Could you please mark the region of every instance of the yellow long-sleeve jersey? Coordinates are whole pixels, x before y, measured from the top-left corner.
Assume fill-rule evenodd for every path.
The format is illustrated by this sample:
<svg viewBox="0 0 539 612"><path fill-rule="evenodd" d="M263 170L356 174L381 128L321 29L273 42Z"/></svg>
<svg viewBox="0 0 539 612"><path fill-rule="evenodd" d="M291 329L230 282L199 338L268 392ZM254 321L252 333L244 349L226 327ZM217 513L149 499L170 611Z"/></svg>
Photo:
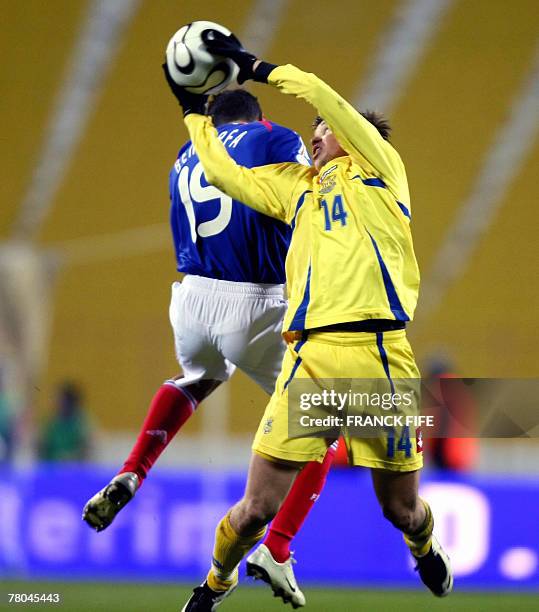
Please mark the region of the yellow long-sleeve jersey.
<svg viewBox="0 0 539 612"><path fill-rule="evenodd" d="M405 321L412 319L418 296L419 276L410 229L410 199L404 166L397 152L351 105L313 74L306 73L291 65L275 67L267 81L283 92L306 100L316 108L348 155L331 160L317 173L315 169L292 163L273 164L250 169L236 165L220 141L210 118L192 113L184 119L208 181L232 197L263 213L286 222L294 228L286 262L286 272L289 306L283 326L283 330L299 330L368 319L390 319Z"/></svg>

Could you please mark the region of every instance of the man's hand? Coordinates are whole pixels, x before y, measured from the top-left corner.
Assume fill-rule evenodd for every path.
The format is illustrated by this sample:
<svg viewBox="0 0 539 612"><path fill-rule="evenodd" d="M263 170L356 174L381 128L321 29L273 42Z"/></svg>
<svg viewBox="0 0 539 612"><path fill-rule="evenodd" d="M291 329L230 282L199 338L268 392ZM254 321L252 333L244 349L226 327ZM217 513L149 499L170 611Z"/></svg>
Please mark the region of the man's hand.
<svg viewBox="0 0 539 612"><path fill-rule="evenodd" d="M162 67L165 77L170 89L182 108L184 117L192 113L201 114L205 114L205 107L208 99L208 95L198 94L194 94L177 84L171 77L166 61L162 65Z"/></svg>
<svg viewBox="0 0 539 612"><path fill-rule="evenodd" d="M212 54L228 58L235 62L239 66L238 83L241 84L248 80L252 79L259 82L267 83L267 78L269 74L276 66L259 60L256 56L244 49L241 43L234 34L227 35L215 30L207 30L203 35L203 39L209 52Z"/></svg>

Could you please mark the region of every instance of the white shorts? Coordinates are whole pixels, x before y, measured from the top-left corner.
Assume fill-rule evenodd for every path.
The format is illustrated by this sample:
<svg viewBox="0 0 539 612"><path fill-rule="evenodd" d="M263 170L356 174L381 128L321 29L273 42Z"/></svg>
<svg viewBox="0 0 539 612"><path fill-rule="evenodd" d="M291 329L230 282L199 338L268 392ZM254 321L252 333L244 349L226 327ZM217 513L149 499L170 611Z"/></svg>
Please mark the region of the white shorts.
<svg viewBox="0 0 539 612"><path fill-rule="evenodd" d="M180 282L173 283L169 314L174 333L176 355L185 377L174 382L177 386L182 387L205 379L227 381L237 366L268 393L272 393L280 371L286 345L281 335L282 323L287 307L282 285L267 285L224 281L189 275Z"/></svg>

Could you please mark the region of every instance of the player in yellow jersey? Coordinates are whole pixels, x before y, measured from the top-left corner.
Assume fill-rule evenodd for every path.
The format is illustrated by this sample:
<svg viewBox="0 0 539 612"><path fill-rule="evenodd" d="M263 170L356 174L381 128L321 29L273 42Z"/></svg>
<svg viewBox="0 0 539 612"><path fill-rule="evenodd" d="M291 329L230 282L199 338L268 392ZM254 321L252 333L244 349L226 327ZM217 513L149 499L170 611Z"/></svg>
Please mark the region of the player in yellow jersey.
<svg viewBox="0 0 539 612"><path fill-rule="evenodd" d="M246 51L235 37L211 32L205 42L210 52L233 59L240 66L239 82L251 79L270 84L311 104L319 111L312 140L314 169L286 163L249 169L238 166L227 154L209 118L201 114L201 100L167 80L184 111L185 122L209 182L231 196L261 212L289 223L294 230L286 264L289 305L282 330L288 345L277 384L255 438L245 495L218 524L211 568L206 579L182 609L186 612L213 611L237 584L237 568L244 555L263 537L267 524L272 520L301 467L309 460L322 460L330 441L320 438L288 438L288 389L291 381L303 378L327 379L342 378L414 379L420 376L405 334L405 323L413 317L420 282L410 231L410 202L404 164L387 139L389 126L372 115L364 117L320 79L293 66L277 66L262 62ZM371 467L374 488L385 517L402 532L424 583L437 596L446 596L452 589L453 580L447 556L432 534L434 520L428 504L418 496L419 473L422 463L420 444L412 439L397 447L387 438L347 439L349 458L354 465ZM249 573L265 579L263 556L256 551L247 560ZM276 594L284 596L277 585L269 581Z"/></svg>

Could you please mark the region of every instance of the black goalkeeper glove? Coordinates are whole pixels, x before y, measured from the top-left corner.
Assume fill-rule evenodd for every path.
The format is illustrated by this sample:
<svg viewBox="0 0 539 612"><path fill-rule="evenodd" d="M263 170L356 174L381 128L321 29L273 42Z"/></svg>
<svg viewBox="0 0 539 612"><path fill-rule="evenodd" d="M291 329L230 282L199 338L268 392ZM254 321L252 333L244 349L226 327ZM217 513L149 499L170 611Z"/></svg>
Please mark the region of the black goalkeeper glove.
<svg viewBox="0 0 539 612"><path fill-rule="evenodd" d="M192 113L201 114L205 114L205 108L209 96L202 94L195 94L188 91L183 87L174 82L170 74L166 61L162 65L162 67L165 77L170 89L182 108L184 117Z"/></svg>
<svg viewBox="0 0 539 612"><path fill-rule="evenodd" d="M266 83L269 75L276 66L262 61L254 71L253 67L258 58L243 48L241 43L234 34L226 35L218 31L210 29L204 32L202 36L208 51L212 54L228 58L235 62L239 68L238 81L239 85L250 79L260 82Z"/></svg>

